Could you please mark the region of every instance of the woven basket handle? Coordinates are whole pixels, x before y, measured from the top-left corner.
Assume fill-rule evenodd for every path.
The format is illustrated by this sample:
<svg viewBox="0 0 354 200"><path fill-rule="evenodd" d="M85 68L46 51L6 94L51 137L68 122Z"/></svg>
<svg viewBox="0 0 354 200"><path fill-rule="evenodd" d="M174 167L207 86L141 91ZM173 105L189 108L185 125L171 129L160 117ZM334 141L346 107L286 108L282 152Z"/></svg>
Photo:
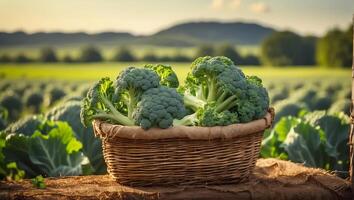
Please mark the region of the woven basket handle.
<svg viewBox="0 0 354 200"><path fill-rule="evenodd" d="M268 110L268 111L271 115L271 121L269 121L265 116L264 118L266 122L267 126L267 128L273 127L272 126L274 121L275 115L275 109L272 107L271 106Z"/></svg>

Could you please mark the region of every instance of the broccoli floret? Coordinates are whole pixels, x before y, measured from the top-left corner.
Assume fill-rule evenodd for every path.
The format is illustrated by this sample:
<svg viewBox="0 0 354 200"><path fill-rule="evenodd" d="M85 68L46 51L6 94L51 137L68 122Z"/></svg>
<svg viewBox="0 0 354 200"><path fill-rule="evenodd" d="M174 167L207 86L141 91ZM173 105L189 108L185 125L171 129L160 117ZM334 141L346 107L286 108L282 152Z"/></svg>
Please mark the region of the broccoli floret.
<svg viewBox="0 0 354 200"><path fill-rule="evenodd" d="M116 102L119 100L127 105L127 114L128 118L132 118L133 113L136 108L137 103L139 102L142 94L148 89L153 88L159 87L160 78L153 70L147 69L142 69L133 67L129 67L120 73L116 80L113 101Z"/></svg>
<svg viewBox="0 0 354 200"><path fill-rule="evenodd" d="M215 126L224 126L232 124L239 122L238 116L237 113L229 112L231 111L227 110L220 112L217 111L215 106L210 105L212 106L207 105L204 109L199 109L197 112L197 116L199 123L200 126L204 126L208 127Z"/></svg>
<svg viewBox="0 0 354 200"><path fill-rule="evenodd" d="M216 110L215 104L209 104L202 107L204 108L199 108L195 113L188 115L179 120L174 120L174 126L183 125L188 126L192 125L208 127L217 126L224 126L232 124L239 122L238 116L237 113L231 112L227 110L220 112Z"/></svg>
<svg viewBox="0 0 354 200"><path fill-rule="evenodd" d="M247 83L245 76L241 70L233 64L233 63L230 59L221 56L217 57L211 57L207 56L196 59L192 65L192 72L187 76L186 83L186 87L187 89L184 94L185 105L194 108L195 110L202 107L208 103L215 103L216 109L217 112L221 112L235 106L234 100L242 93L246 87ZM201 103L202 100L205 103Z"/></svg>
<svg viewBox="0 0 354 200"><path fill-rule="evenodd" d="M108 77L102 79L91 87L87 94L87 97L83 99L82 104L80 115L81 121L85 126L89 125L93 119L103 119L111 121L118 124L127 125L134 125L134 121L130 118L121 113L115 106L113 102L113 97L115 89L113 83Z"/></svg>
<svg viewBox="0 0 354 200"><path fill-rule="evenodd" d="M197 120L199 125L204 126L226 125L238 122L246 122L261 118L265 115L269 105L269 98L266 89L263 87L261 79L255 76L245 76L241 69L235 66L231 60L225 57L211 57L207 56L196 59L192 65L192 73L188 74L184 88L179 90L183 92L185 105L197 112Z"/></svg>
<svg viewBox="0 0 354 200"><path fill-rule="evenodd" d="M182 118L186 113L184 105L182 96L178 93L177 93L175 89L163 86L156 88L150 89L144 92L139 103L138 103L136 111L134 114L134 119L136 120L136 124L141 126L142 128L147 129L152 128L150 127L168 128L173 125L173 120Z"/></svg>
<svg viewBox="0 0 354 200"><path fill-rule="evenodd" d="M260 81L262 80L257 77L253 76L247 79L248 84L247 88L243 94L238 100L236 104L237 104L237 112L241 123L242 122L248 122L257 119L262 118L266 113L269 106L269 98L267 90L262 86L262 82Z"/></svg>
<svg viewBox="0 0 354 200"><path fill-rule="evenodd" d="M161 80L160 79L160 84L165 86L173 88L177 88L179 86L179 82L178 78L176 74L171 67L172 66L160 64L155 65L149 64L144 66L146 67L145 68L151 69L157 73Z"/></svg>

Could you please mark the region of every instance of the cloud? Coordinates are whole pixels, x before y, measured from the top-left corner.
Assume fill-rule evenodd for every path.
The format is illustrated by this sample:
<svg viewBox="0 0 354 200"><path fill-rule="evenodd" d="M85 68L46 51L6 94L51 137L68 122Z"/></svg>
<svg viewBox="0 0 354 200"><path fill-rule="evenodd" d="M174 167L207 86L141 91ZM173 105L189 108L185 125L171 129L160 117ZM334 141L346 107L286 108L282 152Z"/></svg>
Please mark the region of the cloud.
<svg viewBox="0 0 354 200"><path fill-rule="evenodd" d="M266 13L270 11L270 9L268 5L263 2L257 2L250 5L250 10L255 13Z"/></svg>
<svg viewBox="0 0 354 200"><path fill-rule="evenodd" d="M225 5L225 1L223 0L212 0L211 4L211 8L215 10L219 10L223 9L223 8Z"/></svg>
<svg viewBox="0 0 354 200"><path fill-rule="evenodd" d="M241 4L241 0L231 0L230 5L231 7L235 9L239 8L240 4Z"/></svg>
<svg viewBox="0 0 354 200"><path fill-rule="evenodd" d="M210 7L214 10L221 10L228 9L232 8L230 9L235 9L239 8L240 4L241 4L241 0L212 0L211 3Z"/></svg>

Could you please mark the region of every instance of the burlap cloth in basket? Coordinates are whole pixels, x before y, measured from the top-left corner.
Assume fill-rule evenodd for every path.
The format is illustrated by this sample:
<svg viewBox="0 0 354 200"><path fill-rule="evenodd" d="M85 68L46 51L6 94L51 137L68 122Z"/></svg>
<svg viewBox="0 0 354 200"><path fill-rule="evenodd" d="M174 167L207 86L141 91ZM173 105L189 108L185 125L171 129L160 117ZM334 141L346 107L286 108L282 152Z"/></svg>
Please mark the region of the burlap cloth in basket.
<svg viewBox="0 0 354 200"><path fill-rule="evenodd" d="M271 108L264 117L264 118L247 123L238 124L234 124L226 126L205 127L187 126L177 126L166 129L153 128L146 130L143 129L138 126L130 126L114 125L104 122L97 120L93 121L93 128L94 126L96 136L107 139L112 139L117 137L129 139L135 139L154 140L158 139L179 138L188 138L192 140L207 140L219 138L225 139L248 135L254 133L261 132L270 127L274 118L274 109Z"/></svg>

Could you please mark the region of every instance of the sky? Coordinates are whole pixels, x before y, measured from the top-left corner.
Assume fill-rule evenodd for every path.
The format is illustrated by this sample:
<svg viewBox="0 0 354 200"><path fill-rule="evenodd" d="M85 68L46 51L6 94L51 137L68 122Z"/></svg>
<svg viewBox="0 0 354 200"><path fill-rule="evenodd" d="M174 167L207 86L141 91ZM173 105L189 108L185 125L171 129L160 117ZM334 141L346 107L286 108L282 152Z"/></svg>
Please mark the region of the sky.
<svg viewBox="0 0 354 200"><path fill-rule="evenodd" d="M22 0L0 0L0 30L9 32L21 30L28 32L44 31L49 32L56 31L71 32L84 31L92 33L106 31L122 31L140 35L151 34L178 23L193 21L214 21L231 22L238 21L259 23L266 26L270 26L280 30L292 30L304 35L323 35L328 29L336 27L347 28L351 22L354 11L354 0L248 0L135 0Z"/></svg>

